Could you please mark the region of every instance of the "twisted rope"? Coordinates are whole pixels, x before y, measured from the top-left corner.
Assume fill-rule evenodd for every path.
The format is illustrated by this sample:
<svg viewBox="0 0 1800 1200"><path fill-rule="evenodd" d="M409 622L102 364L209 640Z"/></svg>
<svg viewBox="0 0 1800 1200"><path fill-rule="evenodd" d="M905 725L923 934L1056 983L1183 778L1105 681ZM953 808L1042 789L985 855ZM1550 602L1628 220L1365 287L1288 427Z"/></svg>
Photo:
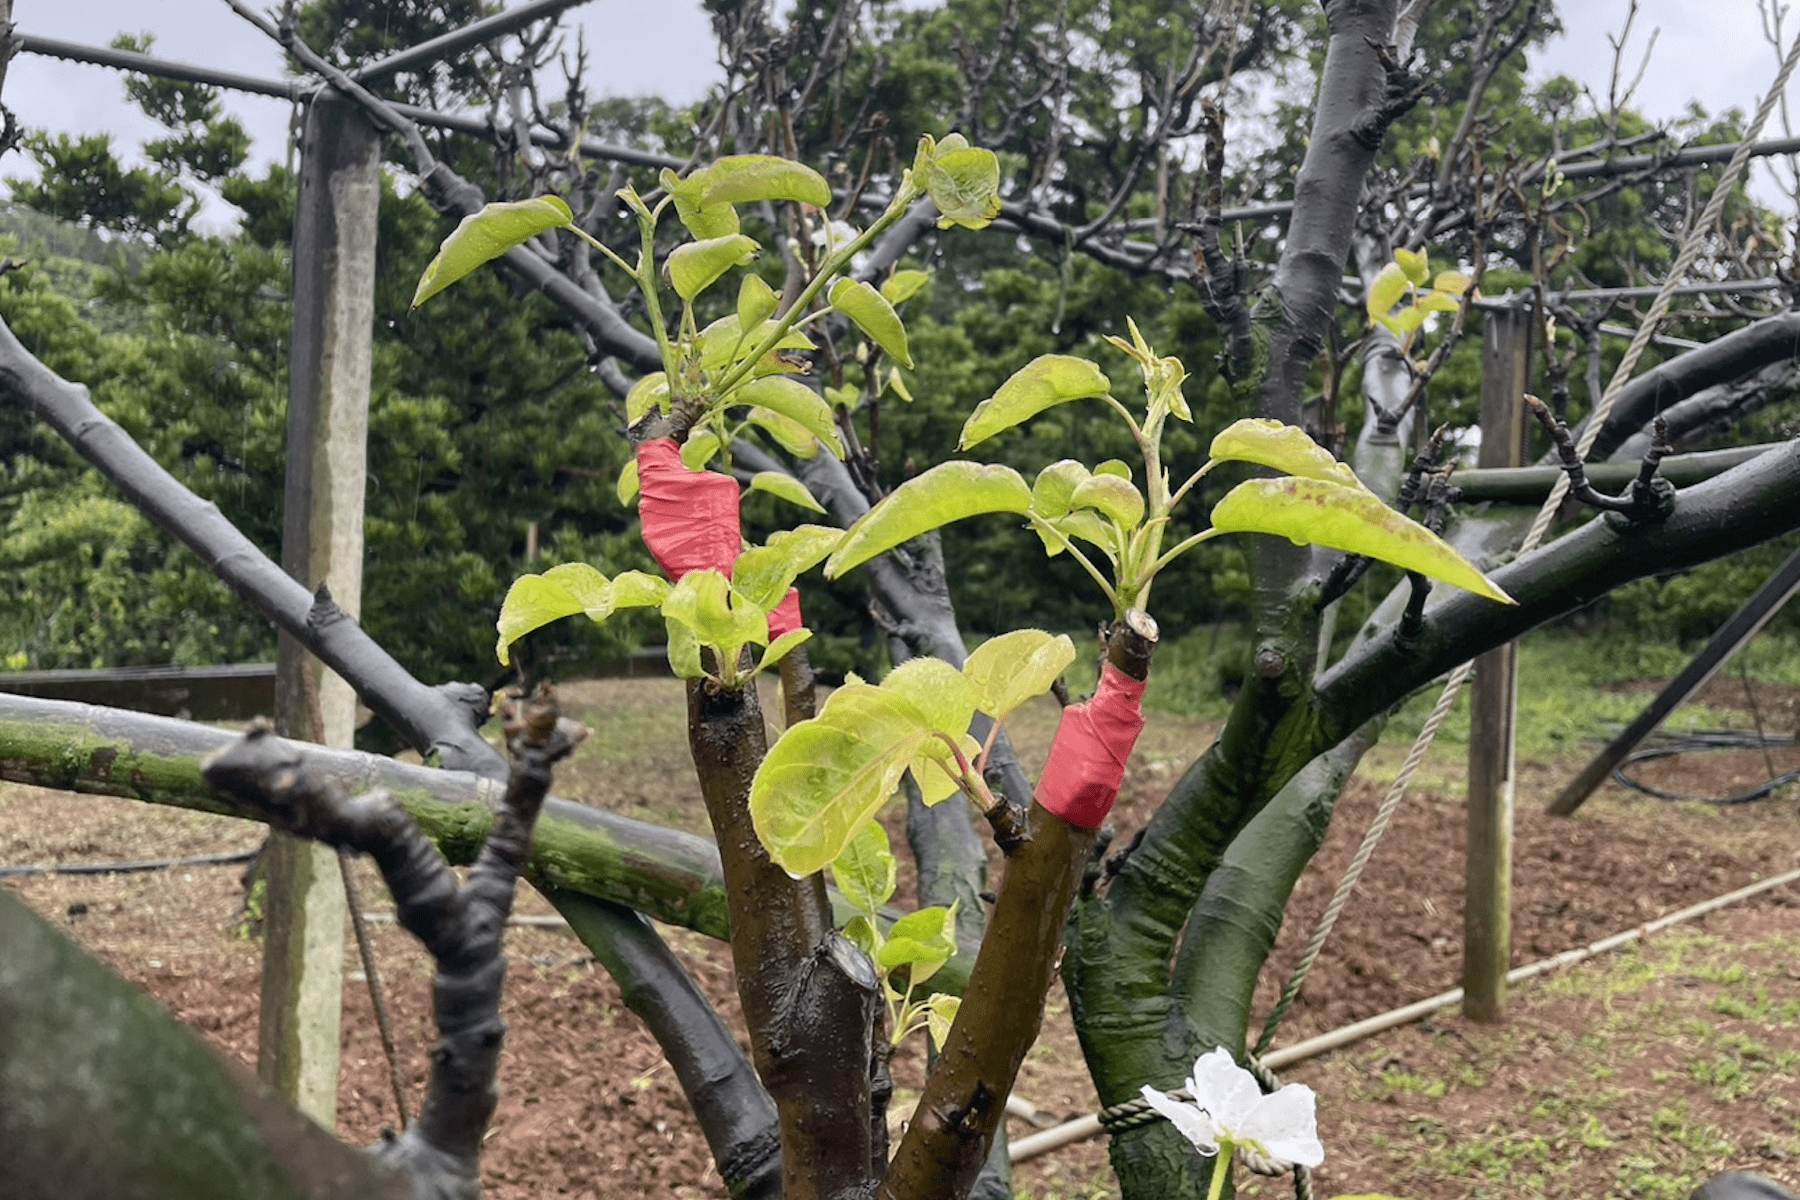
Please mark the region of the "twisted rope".
<svg viewBox="0 0 1800 1200"><path fill-rule="evenodd" d="M1741 145L1729 160L1705 206L1689 232L1670 271L1577 442L1578 456L1584 460L1672 304L1674 295L1701 252L1707 235L1713 230L1735 184L1751 158L1750 151L1800 63L1800 38L1797 34L1772 85L1763 98ZM1382 804L1293 973L1259 1035L1254 1054L1265 1054L1388 825L1392 816L1472 670L1472 663L1464 663L1450 675L1437 703ZM1568 474L1558 474L1551 490L1516 554L1521 557L1538 549L1571 485Z"/></svg>

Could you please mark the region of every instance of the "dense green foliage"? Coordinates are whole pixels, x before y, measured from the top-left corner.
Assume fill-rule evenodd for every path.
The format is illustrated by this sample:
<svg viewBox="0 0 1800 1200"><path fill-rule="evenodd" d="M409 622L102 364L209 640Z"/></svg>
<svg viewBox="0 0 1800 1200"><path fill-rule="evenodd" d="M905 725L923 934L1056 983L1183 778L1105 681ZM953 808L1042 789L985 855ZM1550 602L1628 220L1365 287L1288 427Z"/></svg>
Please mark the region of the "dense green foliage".
<svg viewBox="0 0 1800 1200"><path fill-rule="evenodd" d="M371 415L364 610L369 629L411 669L426 678L491 676L491 625L507 583L523 568L528 526L535 521L546 559L634 566L645 561L611 488L625 453L614 414L559 313L540 298L518 304L498 277L476 281L435 310L408 316L409 286L441 237L441 221L422 199L389 191L383 196ZM68 378L95 382L95 400L189 488L210 499L272 556L279 553L285 442L288 249L293 217L293 179L278 168L261 180L228 176L221 191L246 214L238 237L195 237L183 224L158 230L171 244L146 258L118 259L115 243L49 245L41 221L20 221L28 267L0 281L0 303L26 345ZM14 411L0 430L5 465L4 636L14 668L240 661L271 656L274 638L193 557L164 538L87 474L59 441ZM542 652L594 661L622 650L631 626L607 636L570 626L544 645ZM135 217L94 223L127 236L137 227ZM107 264L87 267L53 250L76 249Z"/></svg>

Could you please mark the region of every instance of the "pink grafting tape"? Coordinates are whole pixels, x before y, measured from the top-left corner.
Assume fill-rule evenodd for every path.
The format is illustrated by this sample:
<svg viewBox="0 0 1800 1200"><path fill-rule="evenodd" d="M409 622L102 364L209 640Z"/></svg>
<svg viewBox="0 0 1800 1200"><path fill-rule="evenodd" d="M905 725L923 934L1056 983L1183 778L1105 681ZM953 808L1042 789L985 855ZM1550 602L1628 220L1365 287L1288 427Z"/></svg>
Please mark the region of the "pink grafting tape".
<svg viewBox="0 0 1800 1200"><path fill-rule="evenodd" d="M723 473L690 471L681 461L678 447L671 438L646 441L638 449L640 512L644 541L666 573L675 581L694 570L716 570L729 577L742 546L738 484ZM798 589L791 589L780 605L768 615L771 640L803 626Z"/></svg>
<svg viewBox="0 0 1800 1200"><path fill-rule="evenodd" d="M1091 700L1066 707L1035 797L1045 809L1081 828L1096 829L1104 822L1116 800L1130 754L1145 724L1140 701L1146 686L1106 662L1096 693Z"/></svg>
<svg viewBox="0 0 1800 1200"><path fill-rule="evenodd" d="M710 569L729 575L743 543L739 518L739 485L730 477L719 473L690 471L681 461L678 447L672 439L662 438L644 442L637 450L640 490L640 512L644 542L671 579L678 581L691 571Z"/></svg>
<svg viewBox="0 0 1800 1200"><path fill-rule="evenodd" d="M771 640L777 639L794 630L802 627L804 623L801 611L800 594L798 588L791 588L779 606L768 614L768 626Z"/></svg>

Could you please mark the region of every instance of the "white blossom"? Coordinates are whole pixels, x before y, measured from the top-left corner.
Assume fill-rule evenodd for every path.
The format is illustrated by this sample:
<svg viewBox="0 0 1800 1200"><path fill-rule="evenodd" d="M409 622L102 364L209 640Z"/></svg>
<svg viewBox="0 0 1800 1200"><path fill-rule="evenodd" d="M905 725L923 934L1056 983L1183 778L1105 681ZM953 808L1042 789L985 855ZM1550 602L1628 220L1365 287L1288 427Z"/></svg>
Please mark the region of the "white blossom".
<svg viewBox="0 0 1800 1200"><path fill-rule="evenodd" d="M1245 1148L1283 1167L1297 1164L1316 1168L1324 1159L1324 1149L1317 1136L1314 1093L1305 1085L1289 1084L1266 1096L1250 1072L1237 1065L1228 1051L1218 1047L1199 1058L1186 1085L1193 1101L1180 1101L1146 1084L1141 1091L1146 1102L1167 1119L1205 1155L1218 1155L1222 1145Z"/></svg>

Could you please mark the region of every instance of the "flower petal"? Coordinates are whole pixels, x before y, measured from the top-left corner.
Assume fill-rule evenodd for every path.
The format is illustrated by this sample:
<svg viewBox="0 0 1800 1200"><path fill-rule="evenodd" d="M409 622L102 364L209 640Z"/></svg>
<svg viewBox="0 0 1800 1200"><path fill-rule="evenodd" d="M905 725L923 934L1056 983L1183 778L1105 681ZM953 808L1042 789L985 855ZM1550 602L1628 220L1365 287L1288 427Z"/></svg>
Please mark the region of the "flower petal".
<svg viewBox="0 0 1800 1200"><path fill-rule="evenodd" d="M1215 1155L1220 1151L1214 1122L1195 1105L1179 1101L1148 1085L1141 1087L1141 1095L1151 1107L1170 1121L1181 1134L1189 1140L1205 1155Z"/></svg>
<svg viewBox="0 0 1800 1200"><path fill-rule="evenodd" d="M1324 1160L1324 1149L1317 1135L1314 1092L1303 1084L1287 1084L1272 1094L1261 1098L1240 1124L1230 1131L1236 1137L1254 1142L1261 1147L1267 1157L1315 1168Z"/></svg>
<svg viewBox="0 0 1800 1200"><path fill-rule="evenodd" d="M1196 1061L1193 1075L1187 1083L1196 1105L1210 1114L1215 1124L1229 1136L1236 1136L1236 1127L1264 1097L1253 1075L1237 1064L1228 1050L1221 1047L1208 1052Z"/></svg>

